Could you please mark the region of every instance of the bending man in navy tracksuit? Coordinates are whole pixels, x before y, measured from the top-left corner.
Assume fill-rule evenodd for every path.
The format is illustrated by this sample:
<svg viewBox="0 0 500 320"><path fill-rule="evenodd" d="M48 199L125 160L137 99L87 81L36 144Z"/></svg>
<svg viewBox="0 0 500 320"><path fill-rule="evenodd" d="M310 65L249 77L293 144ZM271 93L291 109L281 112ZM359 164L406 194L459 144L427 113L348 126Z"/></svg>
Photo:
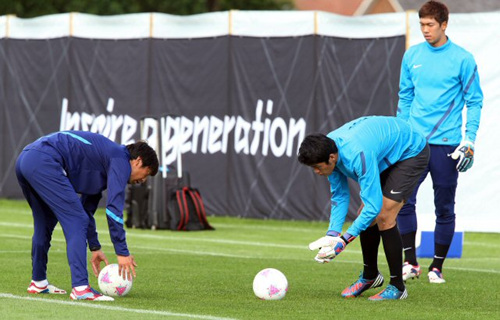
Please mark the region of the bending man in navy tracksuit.
<svg viewBox="0 0 500 320"><path fill-rule="evenodd" d="M28 293L44 293L65 294L65 291L48 283L46 272L51 236L58 221L61 225L67 244L67 255L72 277L72 291L69 297L74 300L86 300L109 301L114 299L101 294L89 286L86 257L87 242L92 253L91 262L95 276L99 274L101 261L108 263L99 243L94 216L103 191L107 189L106 212L110 235L117 256L120 272L130 278L135 275L135 260L128 250L123 222L123 212L126 184L144 182L149 175L154 176L158 170L158 159L154 150L145 142L140 141L126 146L121 146L98 134L81 131L66 131L51 134L43 137L25 147L19 156L16 165L16 174L24 195L32 209L34 221L34 234L32 240L32 281L28 289Z"/></svg>
<svg viewBox="0 0 500 320"><path fill-rule="evenodd" d="M427 165L429 156L429 148L424 137L402 120L394 117L366 117L353 120L327 135L317 134L307 136L301 144L298 157L300 163L310 166L316 174L327 177L331 187L331 207L330 224L326 236L308 245L311 250L320 249L314 260L320 263L329 262L344 250L347 244L352 241L359 235L362 249L364 269L359 278L342 292L342 296L347 298L360 296L365 290L382 286L384 279L378 268L377 256L380 239L382 240L390 272L390 283L385 289L369 298L371 300L385 300L406 299L407 293L402 277L402 242L396 223L396 218L405 201L410 197L423 172ZM343 225L348 212L349 196L348 177L359 183L362 203L359 215L348 229L341 235Z"/></svg>

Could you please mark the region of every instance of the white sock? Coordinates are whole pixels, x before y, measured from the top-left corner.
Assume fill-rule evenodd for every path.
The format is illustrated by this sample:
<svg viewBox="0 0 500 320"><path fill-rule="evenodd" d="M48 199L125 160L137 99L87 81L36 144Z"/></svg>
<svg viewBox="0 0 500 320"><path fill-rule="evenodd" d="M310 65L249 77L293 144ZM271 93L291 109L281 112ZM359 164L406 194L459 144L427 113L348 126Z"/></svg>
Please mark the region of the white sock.
<svg viewBox="0 0 500 320"><path fill-rule="evenodd" d="M47 286L49 283L47 279L39 281L36 281L32 280L32 281L36 286L40 288L43 287Z"/></svg>
<svg viewBox="0 0 500 320"><path fill-rule="evenodd" d="M85 285L82 285L84 286L80 286L74 287L75 290L80 291L81 291L87 288L89 286Z"/></svg>

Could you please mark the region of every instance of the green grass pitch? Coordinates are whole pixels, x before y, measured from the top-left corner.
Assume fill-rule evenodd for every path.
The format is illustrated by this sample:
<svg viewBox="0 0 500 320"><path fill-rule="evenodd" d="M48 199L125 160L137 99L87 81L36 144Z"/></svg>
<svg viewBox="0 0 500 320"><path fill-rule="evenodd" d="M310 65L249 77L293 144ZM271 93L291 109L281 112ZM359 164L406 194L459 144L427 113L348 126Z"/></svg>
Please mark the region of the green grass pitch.
<svg viewBox="0 0 500 320"><path fill-rule="evenodd" d="M242 219L223 217L209 217L217 231L187 232L159 231L127 229L128 246L138 262L137 277L130 293L112 302L72 302L68 295L30 295L25 292L31 276L31 260L30 256L32 229L31 211L25 201L0 200L0 318L5 319L185 319L434 319L500 319L500 234L466 233L462 259L448 259L445 264L444 274L447 281L444 285L428 284L425 271L421 278L407 283L408 300L375 302L367 301L368 297L380 289L369 290L360 298L344 300L339 293L357 278L362 267L359 239L355 240L345 251L329 264L321 265L313 261L314 253L307 249L308 243L324 235L328 223ZM253 276L266 266L281 270L288 277L289 289L285 299L277 301L263 301L256 298L252 290ZM51 282L69 292L71 288L70 274L66 256L66 245L59 225L55 230L49 256L48 277ZM100 210L96 215L100 241L111 264L117 261L107 231L104 211ZM379 261L381 273L388 279L388 270L383 251L380 247ZM98 287L89 265L90 285ZM424 269L430 264L430 259L420 259Z"/></svg>

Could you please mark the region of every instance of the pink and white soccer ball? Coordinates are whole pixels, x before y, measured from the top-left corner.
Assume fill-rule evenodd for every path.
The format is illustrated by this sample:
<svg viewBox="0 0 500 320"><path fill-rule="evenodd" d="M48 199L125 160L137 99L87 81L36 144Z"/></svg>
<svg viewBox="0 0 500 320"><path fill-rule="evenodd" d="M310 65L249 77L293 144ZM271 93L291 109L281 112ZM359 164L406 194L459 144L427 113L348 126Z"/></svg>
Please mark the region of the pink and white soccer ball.
<svg viewBox="0 0 500 320"><path fill-rule="evenodd" d="M123 279L119 274L119 268L118 264L110 264L103 268L98 277L98 284L101 291L104 295L113 296L124 296L132 289L133 280Z"/></svg>
<svg viewBox="0 0 500 320"><path fill-rule="evenodd" d="M253 283L253 290L256 296L261 299L266 300L279 300L285 297L288 290L288 283L287 279L284 274L280 271L276 269L272 268L267 268L260 271L255 277Z"/></svg>

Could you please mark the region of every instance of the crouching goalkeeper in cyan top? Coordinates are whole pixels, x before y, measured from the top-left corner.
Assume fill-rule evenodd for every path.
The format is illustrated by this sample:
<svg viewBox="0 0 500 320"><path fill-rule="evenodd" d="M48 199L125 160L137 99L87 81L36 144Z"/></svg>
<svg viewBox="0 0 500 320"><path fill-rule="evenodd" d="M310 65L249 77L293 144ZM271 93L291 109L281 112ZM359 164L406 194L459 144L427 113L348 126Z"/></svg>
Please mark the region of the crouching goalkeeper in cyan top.
<svg viewBox="0 0 500 320"><path fill-rule="evenodd" d="M378 269L377 256L381 237L390 272L390 283L385 289L369 298L371 300L383 300L406 299L407 293L402 277L402 242L396 223L396 217L406 200L412 193L428 163L429 155L429 148L423 135L414 131L405 121L392 117L373 116L356 119L331 132L327 135L313 134L306 137L299 148L298 161L312 168L316 174L327 177L331 187L331 212L329 228L325 236L309 244L310 250L319 250L314 260L320 263L329 262L344 250L346 246L358 236L360 237L364 267L359 279L342 291L342 296L347 298L359 296L368 289L383 286L384 278ZM362 205L359 211L359 215L345 233L341 235L343 225L348 212L349 200L349 190L347 177L359 182Z"/></svg>

